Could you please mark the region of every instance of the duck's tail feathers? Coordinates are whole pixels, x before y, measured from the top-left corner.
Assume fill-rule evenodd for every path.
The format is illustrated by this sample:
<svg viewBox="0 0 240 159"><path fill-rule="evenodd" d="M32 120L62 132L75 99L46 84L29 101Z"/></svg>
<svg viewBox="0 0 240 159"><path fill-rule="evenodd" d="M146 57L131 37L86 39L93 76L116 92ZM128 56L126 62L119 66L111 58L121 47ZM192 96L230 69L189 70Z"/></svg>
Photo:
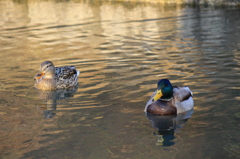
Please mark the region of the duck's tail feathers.
<svg viewBox="0 0 240 159"><path fill-rule="evenodd" d="M80 71L78 70L76 70L77 74L78 77L80 75Z"/></svg>

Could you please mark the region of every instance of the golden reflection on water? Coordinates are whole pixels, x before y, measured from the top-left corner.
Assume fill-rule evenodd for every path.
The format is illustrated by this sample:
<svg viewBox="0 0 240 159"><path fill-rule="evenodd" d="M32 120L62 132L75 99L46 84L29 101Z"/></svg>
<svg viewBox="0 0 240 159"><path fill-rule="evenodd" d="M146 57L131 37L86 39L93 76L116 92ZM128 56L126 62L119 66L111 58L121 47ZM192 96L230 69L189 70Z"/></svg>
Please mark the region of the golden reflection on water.
<svg viewBox="0 0 240 159"><path fill-rule="evenodd" d="M239 139L237 135L226 138L229 133L237 134L234 125L239 116L236 112L231 118L231 111L235 112L239 98L239 81L239 50L226 45L222 48L223 44L221 38L225 40L225 34L211 29L210 21L214 21L219 28L225 28L223 24L215 20L222 19L220 10L214 12L215 17L202 16L202 18L195 18L195 11L201 15L201 11L177 7L169 8L157 5L145 4L130 5L126 3L89 3L82 1L57 2L53 1L29 1L25 3L17 3L13 1L0 1L0 24L1 28L0 45L0 73L4 75L0 81L0 115L1 127L0 131L1 149L0 154L6 158L48 158L56 158L77 153L75 158L155 158L160 155L166 158L202 158L206 156L212 157L222 151L221 155L235 153L235 149L238 145L234 142L223 150L223 143ZM169 78L174 85L185 85L190 87L194 93L195 111L191 119L180 132L175 135L175 144L166 151L154 145L156 138L151 135L154 130L143 113L145 103L156 88L156 83L161 78ZM44 101L33 88L33 77L38 71L41 61L50 60L57 66L74 65L81 71L78 90L70 98ZM47 110L55 114L51 119L44 120L44 114ZM197 27L200 23L204 24L202 31ZM37 108L47 106L46 110L40 110ZM215 135L219 132L223 133L224 137ZM231 124L226 125L226 117ZM232 103L227 109L228 102ZM212 150L213 146L217 150ZM212 149L210 153L207 149Z"/></svg>

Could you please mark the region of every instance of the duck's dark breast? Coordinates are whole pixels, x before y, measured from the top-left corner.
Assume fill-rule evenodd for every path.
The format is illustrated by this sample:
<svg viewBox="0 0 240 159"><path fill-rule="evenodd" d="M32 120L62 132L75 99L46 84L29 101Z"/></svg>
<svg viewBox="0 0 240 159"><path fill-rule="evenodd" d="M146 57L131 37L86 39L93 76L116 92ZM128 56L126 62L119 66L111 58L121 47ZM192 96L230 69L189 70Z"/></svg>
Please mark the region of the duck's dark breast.
<svg viewBox="0 0 240 159"><path fill-rule="evenodd" d="M149 113L161 115L170 115L177 114L177 110L175 106L173 106L171 101L163 101L159 100L151 104L147 107L147 112Z"/></svg>

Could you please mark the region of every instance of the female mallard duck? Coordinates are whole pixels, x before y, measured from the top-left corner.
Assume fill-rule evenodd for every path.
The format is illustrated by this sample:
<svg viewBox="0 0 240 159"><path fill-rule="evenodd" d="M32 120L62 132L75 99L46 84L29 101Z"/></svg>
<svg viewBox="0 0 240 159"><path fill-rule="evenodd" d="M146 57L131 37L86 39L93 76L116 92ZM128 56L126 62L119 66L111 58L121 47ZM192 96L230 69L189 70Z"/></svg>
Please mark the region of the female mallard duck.
<svg viewBox="0 0 240 159"><path fill-rule="evenodd" d="M66 88L70 88L76 86L78 83L78 75L81 73L73 66L55 67L51 61L44 61L40 66L40 73L35 76L34 78L36 81L35 83L35 87L38 89L45 90L52 90Z"/></svg>
<svg viewBox="0 0 240 159"><path fill-rule="evenodd" d="M144 111L149 113L161 115L171 115L185 112L192 109L194 103L192 98L193 94L192 93L188 87L173 87L169 80L167 79L162 79L158 82L158 86L157 89L153 94L150 99L147 103Z"/></svg>

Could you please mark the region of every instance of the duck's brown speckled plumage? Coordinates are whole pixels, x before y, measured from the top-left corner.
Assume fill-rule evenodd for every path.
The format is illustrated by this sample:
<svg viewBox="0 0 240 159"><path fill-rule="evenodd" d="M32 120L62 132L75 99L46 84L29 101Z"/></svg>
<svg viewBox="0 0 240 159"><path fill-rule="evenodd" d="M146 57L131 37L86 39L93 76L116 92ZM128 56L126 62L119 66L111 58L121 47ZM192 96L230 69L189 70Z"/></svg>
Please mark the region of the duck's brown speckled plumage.
<svg viewBox="0 0 240 159"><path fill-rule="evenodd" d="M72 87L78 84L78 72L74 66L66 66L64 67L56 67L55 76L57 89L64 88Z"/></svg>
<svg viewBox="0 0 240 159"><path fill-rule="evenodd" d="M51 61L46 61L42 63L40 67L40 73L35 76L34 79L36 80L35 85L35 86L37 89L46 90L50 90L61 89L70 88L76 86L78 83L78 75L81 73L73 66L55 67Z"/></svg>

